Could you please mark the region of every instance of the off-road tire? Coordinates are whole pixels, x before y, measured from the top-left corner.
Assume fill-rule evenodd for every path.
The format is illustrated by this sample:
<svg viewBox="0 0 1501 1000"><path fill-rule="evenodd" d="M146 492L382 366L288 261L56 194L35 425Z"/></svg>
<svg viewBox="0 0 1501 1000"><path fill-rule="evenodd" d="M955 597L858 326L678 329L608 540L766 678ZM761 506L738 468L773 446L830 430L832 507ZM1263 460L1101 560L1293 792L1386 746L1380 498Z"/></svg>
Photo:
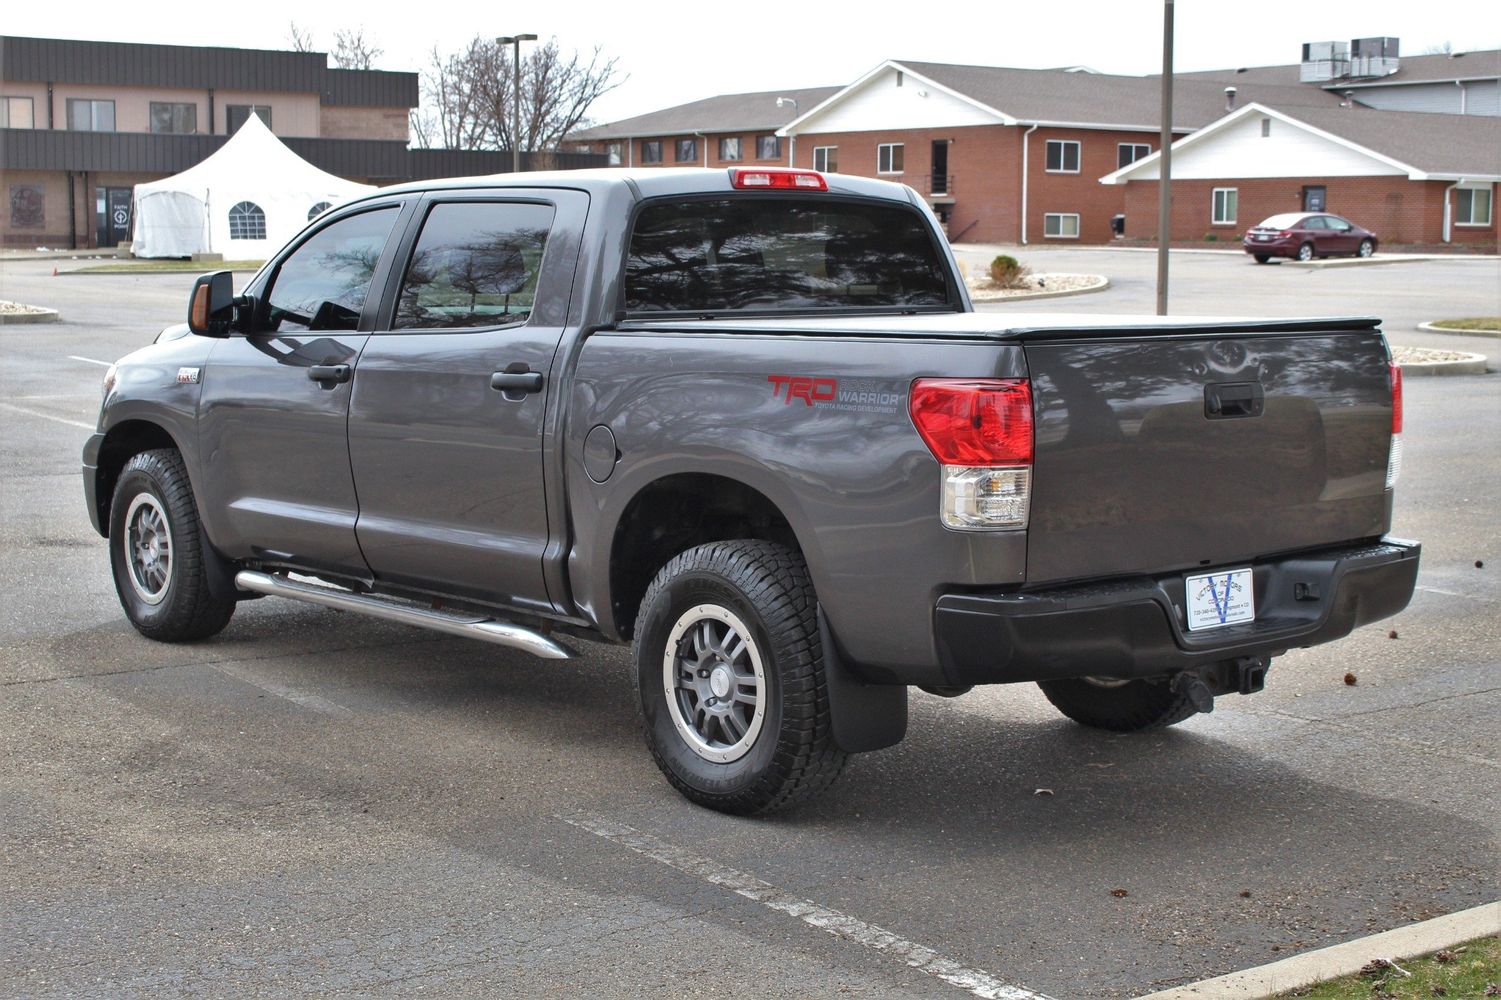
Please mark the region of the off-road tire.
<svg viewBox="0 0 1501 1000"><path fill-rule="evenodd" d="M848 757L835 743L816 612L817 600L802 557L785 546L758 540L730 540L700 545L673 558L658 574L646 592L636 623L633 651L640 717L650 752L669 782L688 799L713 810L740 815L770 812L816 796L836 780ZM756 696L765 700L763 718L739 758L715 763L693 747L680 727L693 725L678 696L670 706L666 685L684 666L690 636L673 643L672 660L668 660L670 635L701 608L720 609L747 627L764 675Z"/></svg>
<svg viewBox="0 0 1501 1000"><path fill-rule="evenodd" d="M206 571L206 546L187 473L179 452L172 449L158 449L139 453L129 460L118 478L111 503L109 544L114 582L122 606L133 626L145 637L164 642L182 642L206 639L226 627L235 609L235 602L216 599L210 591ZM152 601L142 596L132 581L129 549L132 544L131 516L163 516L170 541L164 589Z"/></svg>
<svg viewBox="0 0 1501 1000"><path fill-rule="evenodd" d="M1123 684L1102 685L1083 678L1039 681L1043 694L1063 715L1082 725L1117 732L1135 732L1163 728L1179 723L1196 714L1197 709L1185 691L1175 691L1168 680L1133 679Z"/></svg>

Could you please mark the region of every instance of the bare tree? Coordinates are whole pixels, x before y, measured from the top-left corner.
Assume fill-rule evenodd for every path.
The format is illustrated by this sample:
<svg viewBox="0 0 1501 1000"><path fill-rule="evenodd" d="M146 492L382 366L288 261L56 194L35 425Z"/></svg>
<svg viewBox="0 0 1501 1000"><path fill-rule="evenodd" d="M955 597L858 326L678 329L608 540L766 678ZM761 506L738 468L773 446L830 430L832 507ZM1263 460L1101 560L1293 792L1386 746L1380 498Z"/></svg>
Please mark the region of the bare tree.
<svg viewBox="0 0 1501 1000"><path fill-rule="evenodd" d="M374 61L384 54L384 50L365 38L363 26L353 29L340 29L335 34L335 43L332 57L335 67L342 69L367 70L373 69Z"/></svg>
<svg viewBox="0 0 1501 1000"><path fill-rule="evenodd" d="M587 111L599 97L625 82L614 58L606 58L598 47L586 58L577 53L565 55L554 38L524 54L521 62L520 135L514 137L512 123L514 68L512 62L513 48L477 35L464 51L444 57L434 48L429 68L423 75L424 109L412 116L412 131L417 144L472 149L510 149L514 141L527 151L555 150L566 135L586 122Z"/></svg>
<svg viewBox="0 0 1501 1000"><path fill-rule="evenodd" d="M312 33L299 28L295 22L289 22L289 38L293 51L301 53L307 53L317 51Z"/></svg>

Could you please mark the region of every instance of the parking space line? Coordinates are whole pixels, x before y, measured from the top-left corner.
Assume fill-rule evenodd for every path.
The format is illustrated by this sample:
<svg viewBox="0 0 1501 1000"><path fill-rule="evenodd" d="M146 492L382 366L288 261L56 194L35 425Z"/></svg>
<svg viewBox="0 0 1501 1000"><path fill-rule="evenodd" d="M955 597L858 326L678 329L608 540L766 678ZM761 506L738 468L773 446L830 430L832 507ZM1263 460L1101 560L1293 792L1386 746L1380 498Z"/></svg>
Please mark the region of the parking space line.
<svg viewBox="0 0 1501 1000"><path fill-rule="evenodd" d="M669 844L624 824L588 816L558 816L562 821L691 876L726 889L776 911L792 916L828 933L902 960L906 965L987 1000L1052 1000L1045 995L1003 982L988 973L963 966L925 946L902 938L887 930L789 893L753 876L731 869Z"/></svg>
<svg viewBox="0 0 1501 1000"><path fill-rule="evenodd" d="M0 409L5 409L67 425L73 427L91 431L96 430L96 425L68 419L43 412L7 403L0 402Z"/></svg>
<svg viewBox="0 0 1501 1000"><path fill-rule="evenodd" d="M353 710L315 694L264 680L239 667L226 664L219 663L210 665L214 670L280 698L319 713L339 717L353 717Z"/></svg>
<svg viewBox="0 0 1501 1000"><path fill-rule="evenodd" d="M68 359L108 367L114 363L106 361L79 356L69 355Z"/></svg>

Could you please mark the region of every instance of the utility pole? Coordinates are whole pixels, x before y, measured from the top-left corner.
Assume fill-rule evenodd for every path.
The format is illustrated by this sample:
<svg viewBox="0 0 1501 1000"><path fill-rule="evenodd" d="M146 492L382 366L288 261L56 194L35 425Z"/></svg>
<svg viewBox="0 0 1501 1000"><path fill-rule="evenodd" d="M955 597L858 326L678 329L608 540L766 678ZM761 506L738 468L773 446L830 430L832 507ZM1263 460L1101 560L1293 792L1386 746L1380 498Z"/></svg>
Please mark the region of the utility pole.
<svg viewBox="0 0 1501 1000"><path fill-rule="evenodd" d="M535 34L519 34L495 39L499 45L514 45L513 63L514 81L512 96L513 122L512 149L512 172L520 173L520 102L521 69L520 64L520 43L524 41L536 41L539 37Z"/></svg>
<svg viewBox="0 0 1501 1000"><path fill-rule="evenodd" d="M1171 221L1171 166L1173 79L1174 0L1164 0L1163 41L1161 93L1158 236L1156 314L1164 316L1168 313L1170 225Z"/></svg>

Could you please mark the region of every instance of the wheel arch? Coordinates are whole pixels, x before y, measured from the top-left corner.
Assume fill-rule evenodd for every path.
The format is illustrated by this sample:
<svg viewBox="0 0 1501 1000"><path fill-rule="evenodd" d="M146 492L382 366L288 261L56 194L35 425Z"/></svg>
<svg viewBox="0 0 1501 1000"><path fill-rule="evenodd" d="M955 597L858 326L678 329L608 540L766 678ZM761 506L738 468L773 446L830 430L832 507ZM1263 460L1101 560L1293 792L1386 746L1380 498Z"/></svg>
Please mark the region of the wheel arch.
<svg viewBox="0 0 1501 1000"><path fill-rule="evenodd" d="M170 431L156 422L137 418L120 421L108 429L100 446L95 473L95 490L94 501L97 507L97 522L100 534L107 538L109 534L110 511L116 484L125 466L134 456L143 452L161 448L169 448L182 453L183 449Z"/></svg>

